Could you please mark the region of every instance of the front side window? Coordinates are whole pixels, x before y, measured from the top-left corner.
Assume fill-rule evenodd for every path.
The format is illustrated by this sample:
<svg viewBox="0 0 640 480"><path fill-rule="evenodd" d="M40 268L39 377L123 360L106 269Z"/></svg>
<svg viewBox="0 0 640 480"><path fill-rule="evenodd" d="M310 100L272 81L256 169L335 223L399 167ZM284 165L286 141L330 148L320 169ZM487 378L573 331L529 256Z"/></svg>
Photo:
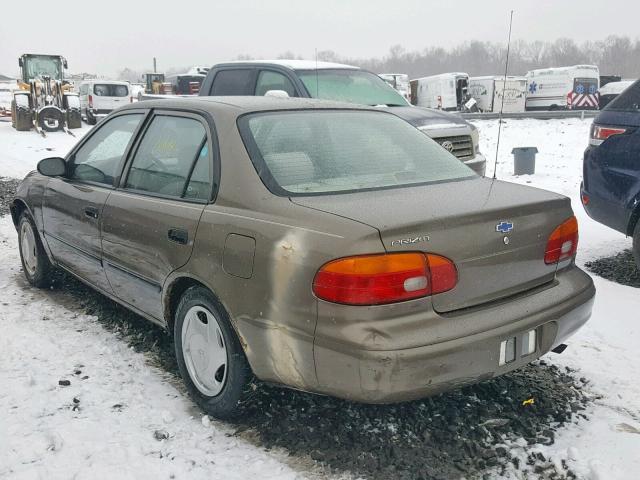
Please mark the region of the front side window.
<svg viewBox="0 0 640 480"><path fill-rule="evenodd" d="M214 96L224 96L253 95L253 91L254 69L228 69L219 71L215 76L211 93Z"/></svg>
<svg viewBox="0 0 640 480"><path fill-rule="evenodd" d="M142 112L117 116L105 122L98 129L79 149L74 156L72 171L72 179L101 183L111 185L126 149L133 135L143 116Z"/></svg>
<svg viewBox="0 0 640 480"><path fill-rule="evenodd" d="M295 96L295 89L291 81L284 74L267 70L262 70L259 75L257 82L255 96L264 96L269 90L281 90L286 92L291 97Z"/></svg>
<svg viewBox="0 0 640 480"><path fill-rule="evenodd" d="M279 195L311 195L398 187L476 177L473 171L419 130L392 114L373 111L310 110L306 111L261 113L240 117L239 128L252 160L267 187Z"/></svg>
<svg viewBox="0 0 640 480"><path fill-rule="evenodd" d="M158 115L152 121L135 153L124 187L139 191L174 197L204 200L208 198L210 181L210 170L208 150L206 146L206 130L201 122L192 118ZM194 182L190 184L186 181L192 176L194 171Z"/></svg>
<svg viewBox="0 0 640 480"><path fill-rule="evenodd" d="M392 106L404 106L408 105L405 99L387 83L376 75L365 71L349 69L321 69L317 70L303 70L296 72L307 89L311 97L316 98L373 106L381 105Z"/></svg>

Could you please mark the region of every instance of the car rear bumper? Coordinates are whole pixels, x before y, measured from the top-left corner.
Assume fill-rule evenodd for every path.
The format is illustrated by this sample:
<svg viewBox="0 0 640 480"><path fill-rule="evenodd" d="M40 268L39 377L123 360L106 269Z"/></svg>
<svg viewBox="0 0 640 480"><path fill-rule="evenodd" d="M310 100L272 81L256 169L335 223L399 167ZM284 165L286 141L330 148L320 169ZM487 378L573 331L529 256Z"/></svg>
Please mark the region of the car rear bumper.
<svg viewBox="0 0 640 480"><path fill-rule="evenodd" d="M412 348L388 350L356 349L333 339L316 339L314 350L320 392L351 400L369 403L387 403L417 399L500 375L525 365L559 345L580 328L590 318L595 291L591 277L576 267L571 267L557 275L553 285L487 306L479 307L449 315L443 321L467 325L472 329L493 322L495 327L464 336L438 341L438 333L434 330L433 343ZM516 360L499 366L500 342L516 337ZM537 332L536 349L532 354L522 356L522 335L532 330ZM426 314L421 329L429 332L432 314ZM495 326L495 317L500 317L500 324Z"/></svg>
<svg viewBox="0 0 640 480"><path fill-rule="evenodd" d="M584 209L589 216L594 220L602 224L627 235L630 213L624 206L617 202L613 202L585 189L584 182L581 186L581 197ZM586 205L584 199L588 199Z"/></svg>

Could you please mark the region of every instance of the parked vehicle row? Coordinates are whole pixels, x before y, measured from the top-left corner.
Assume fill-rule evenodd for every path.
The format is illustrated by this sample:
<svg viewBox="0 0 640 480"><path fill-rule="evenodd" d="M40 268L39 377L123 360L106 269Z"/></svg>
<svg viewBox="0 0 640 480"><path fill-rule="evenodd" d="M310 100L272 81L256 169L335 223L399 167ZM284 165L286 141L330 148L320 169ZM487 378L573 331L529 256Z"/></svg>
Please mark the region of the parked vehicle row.
<svg viewBox="0 0 640 480"><path fill-rule="evenodd" d="M575 265L579 229L567 197L534 188L484 178L402 117L414 112L414 122L434 119L429 111L410 106L376 75L349 67L235 63L211 69L203 86L209 94L234 87L236 96L177 98L124 105L101 121L63 158L45 158L21 184L11 205L25 277L33 286L46 287L54 267L64 269L126 307L173 332L177 364L190 394L207 413L224 419L236 415L253 390L253 379L361 402L388 403L419 398L510 372L552 350L563 351L563 342L590 318L595 291L591 278ZM271 91L318 97L358 98L360 104L262 94Z"/></svg>

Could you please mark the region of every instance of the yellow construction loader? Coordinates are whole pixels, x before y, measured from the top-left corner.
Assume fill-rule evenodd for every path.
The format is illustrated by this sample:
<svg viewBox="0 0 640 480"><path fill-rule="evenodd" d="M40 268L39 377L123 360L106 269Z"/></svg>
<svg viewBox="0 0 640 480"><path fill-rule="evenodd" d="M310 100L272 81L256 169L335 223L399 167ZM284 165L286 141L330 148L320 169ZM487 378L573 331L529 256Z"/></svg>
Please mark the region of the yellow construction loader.
<svg viewBox="0 0 640 480"><path fill-rule="evenodd" d="M79 98L77 94L70 91L70 86L64 83L64 71L67 67L67 62L64 57L56 55L24 54L19 59L19 65L21 69L21 78L18 82L19 90L14 91L11 107L12 119L12 126L20 131L27 131L34 127L39 133L64 130L70 133L68 129L81 128L81 118Z"/></svg>

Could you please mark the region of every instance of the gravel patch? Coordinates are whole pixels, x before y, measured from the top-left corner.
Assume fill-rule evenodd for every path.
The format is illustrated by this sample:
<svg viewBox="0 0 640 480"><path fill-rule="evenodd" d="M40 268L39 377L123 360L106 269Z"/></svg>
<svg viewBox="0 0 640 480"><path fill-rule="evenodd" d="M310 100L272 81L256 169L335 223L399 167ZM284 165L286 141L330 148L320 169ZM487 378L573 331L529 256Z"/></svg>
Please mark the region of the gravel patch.
<svg viewBox="0 0 640 480"><path fill-rule="evenodd" d="M589 262L585 263L585 267L591 272L606 279L625 285L633 287L640 288L640 270L635 263L632 251L628 249L622 252L612 256L602 258Z"/></svg>
<svg viewBox="0 0 640 480"><path fill-rule="evenodd" d="M20 182L20 180L5 178L0 177L0 216L6 215L10 213L9 206L10 203L13 199L18 186Z"/></svg>

